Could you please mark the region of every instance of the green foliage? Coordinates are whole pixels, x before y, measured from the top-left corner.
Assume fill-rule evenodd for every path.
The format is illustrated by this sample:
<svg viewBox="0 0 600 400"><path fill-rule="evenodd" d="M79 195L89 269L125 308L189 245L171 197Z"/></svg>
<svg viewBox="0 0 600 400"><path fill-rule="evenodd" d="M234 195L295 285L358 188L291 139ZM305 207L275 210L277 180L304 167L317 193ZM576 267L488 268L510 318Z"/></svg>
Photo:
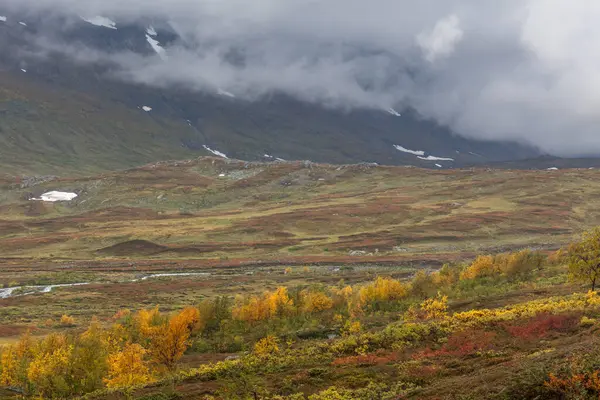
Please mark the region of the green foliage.
<svg viewBox="0 0 600 400"><path fill-rule="evenodd" d="M591 290L595 290L596 284L600 275L600 226L594 229L584 233L581 241L571 244L568 249L566 257L568 262L570 275L574 280L589 283L591 286Z"/></svg>

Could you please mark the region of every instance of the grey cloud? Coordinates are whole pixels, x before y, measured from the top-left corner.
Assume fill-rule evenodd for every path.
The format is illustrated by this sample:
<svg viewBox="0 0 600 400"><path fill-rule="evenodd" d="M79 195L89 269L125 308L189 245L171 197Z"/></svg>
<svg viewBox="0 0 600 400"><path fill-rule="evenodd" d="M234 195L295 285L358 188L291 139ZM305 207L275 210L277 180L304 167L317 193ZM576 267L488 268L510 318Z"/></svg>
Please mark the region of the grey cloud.
<svg viewBox="0 0 600 400"><path fill-rule="evenodd" d="M589 0L574 0L567 6L561 0L422 0L417 2L404 0L256 0L250 5L244 0L5 0L8 7L71 13L84 16L105 15L120 21L128 21L143 17L168 20L185 40L167 49L168 60L131 54L103 54L62 47L81 61L109 58L120 66L119 78L155 85L185 84L200 90L216 91L218 87L250 100L275 91L285 92L298 98L332 107L385 109L389 107L410 107L465 136L486 139L508 139L531 143L548 152L561 155L600 154L600 136L596 132L600 117L600 32L596 22L600 17L600 3ZM244 53L243 62L233 64L230 60L233 51Z"/></svg>

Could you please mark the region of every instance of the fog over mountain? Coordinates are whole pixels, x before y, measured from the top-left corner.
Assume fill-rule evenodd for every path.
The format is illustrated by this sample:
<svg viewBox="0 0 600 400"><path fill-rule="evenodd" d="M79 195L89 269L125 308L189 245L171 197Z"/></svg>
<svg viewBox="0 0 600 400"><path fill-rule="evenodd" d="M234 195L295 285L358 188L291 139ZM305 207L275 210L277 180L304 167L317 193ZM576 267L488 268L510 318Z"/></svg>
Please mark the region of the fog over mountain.
<svg viewBox="0 0 600 400"><path fill-rule="evenodd" d="M596 130L600 122L600 39L600 2L588 0L507 0L502 2L487 0L423 0L418 2L403 0L257 0L251 3L239 0L4 0L0 10L51 16L67 15L71 18L103 16L121 24L135 23L154 24L172 29L180 39L164 45L165 55L143 55L124 52L105 53L68 45L51 36L39 41L39 48L59 50L84 62L111 60L119 65L117 78L158 86L181 85L199 90L223 90L249 100L279 92L329 107L387 109L411 108L464 136L477 139L514 140L534 145L546 152L563 156L600 154L600 137Z"/></svg>

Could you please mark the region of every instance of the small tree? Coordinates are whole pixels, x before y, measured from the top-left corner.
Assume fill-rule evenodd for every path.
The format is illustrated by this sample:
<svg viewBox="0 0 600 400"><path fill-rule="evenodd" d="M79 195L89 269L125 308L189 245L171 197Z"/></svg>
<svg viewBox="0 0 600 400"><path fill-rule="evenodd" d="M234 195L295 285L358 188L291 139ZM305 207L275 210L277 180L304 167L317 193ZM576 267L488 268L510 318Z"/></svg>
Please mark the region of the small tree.
<svg viewBox="0 0 600 400"><path fill-rule="evenodd" d="M600 226L590 231L584 233L580 242L572 243L569 247L567 253L567 259L571 278L578 281L589 282L591 285L591 291L595 290L597 281L600 276Z"/></svg>
<svg viewBox="0 0 600 400"><path fill-rule="evenodd" d="M141 385L146 384L152 381L152 376L149 369L144 361L144 357L146 350L138 344L127 344L122 351L113 354L109 356L108 361L109 368L108 375L104 380L108 388L122 388L126 389L131 388L137 385Z"/></svg>

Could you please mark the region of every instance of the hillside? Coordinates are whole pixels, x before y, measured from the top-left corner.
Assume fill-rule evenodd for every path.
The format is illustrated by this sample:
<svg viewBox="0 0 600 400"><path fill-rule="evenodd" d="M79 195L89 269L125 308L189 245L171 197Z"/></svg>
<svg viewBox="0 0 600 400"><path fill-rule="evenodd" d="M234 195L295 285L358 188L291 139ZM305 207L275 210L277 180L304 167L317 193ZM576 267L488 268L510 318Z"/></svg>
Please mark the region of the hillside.
<svg viewBox="0 0 600 400"><path fill-rule="evenodd" d="M83 178L49 178L38 180L5 176L0 193L0 248L4 257L55 259L217 259L304 260L325 261L349 256L350 252L376 253L373 259L426 259L430 254L446 253L449 257L524 246L553 248L567 242L581 230L599 223L595 200L597 196L595 181L600 171L584 169L540 171L469 169L436 171L406 167L385 167L366 164L340 166L299 162L253 163L209 157L186 161L157 163L119 172ZM79 196L71 202L50 203L27 200L52 190L74 192ZM361 255L349 258L360 262Z"/></svg>
<svg viewBox="0 0 600 400"><path fill-rule="evenodd" d="M0 162L5 172L42 174L53 171L60 174L93 173L132 167L148 162L208 155L205 146L234 158L252 161L265 161L277 159L338 163L375 162L388 165L412 165L430 168L451 168L465 165L524 159L540 155L536 149L514 143L478 141L464 138L406 108L399 111L333 107L298 100L278 92L251 98L236 95L216 87L212 90L165 84L147 85L122 77L108 56L130 51L132 56L149 57L156 55L152 40L159 40L163 45L180 40L170 29L156 29L155 36L149 37L144 20L113 29L88 23L79 17L55 15L44 16L9 14L0 25L0 113Z"/></svg>

